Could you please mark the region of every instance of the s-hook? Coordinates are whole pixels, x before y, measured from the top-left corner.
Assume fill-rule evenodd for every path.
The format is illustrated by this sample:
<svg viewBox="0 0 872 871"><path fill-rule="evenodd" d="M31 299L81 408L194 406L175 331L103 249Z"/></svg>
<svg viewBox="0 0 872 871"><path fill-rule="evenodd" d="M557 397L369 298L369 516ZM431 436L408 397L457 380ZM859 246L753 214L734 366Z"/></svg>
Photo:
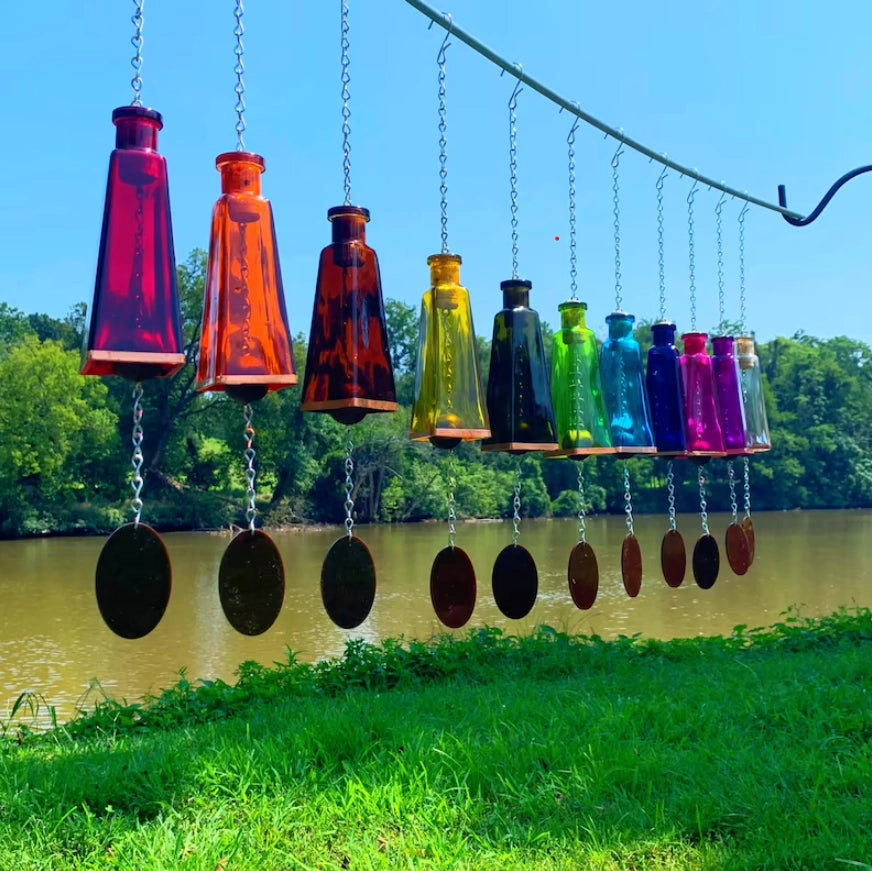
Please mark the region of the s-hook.
<svg viewBox="0 0 872 871"><path fill-rule="evenodd" d="M860 175L872 171L872 165L865 165L857 168L845 174L834 183L814 210L805 217L794 217L786 213L782 212L784 219L793 226L807 226L819 217L837 191L847 182ZM778 186L778 198L780 207L786 210L786 188L783 184Z"/></svg>

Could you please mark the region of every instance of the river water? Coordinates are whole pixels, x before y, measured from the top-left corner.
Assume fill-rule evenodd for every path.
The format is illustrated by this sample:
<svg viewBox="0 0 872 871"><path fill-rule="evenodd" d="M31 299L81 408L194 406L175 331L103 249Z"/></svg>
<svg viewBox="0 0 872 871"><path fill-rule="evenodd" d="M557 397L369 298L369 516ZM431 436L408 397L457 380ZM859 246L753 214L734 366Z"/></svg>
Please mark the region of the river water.
<svg viewBox="0 0 872 871"><path fill-rule="evenodd" d="M282 661L288 646L305 662L341 654L347 637L376 641L385 637L428 638L445 630L434 616L429 597L429 570L436 553L448 542L445 524L427 524L357 528L375 559L378 581L375 605L367 621L356 631L345 632L332 625L322 608L319 587L321 562L341 530L287 531L273 534L284 560L287 582L284 610L271 630L256 639L239 635L226 623L217 596L217 570L230 535L202 533L168 534L165 539L173 567L173 593L167 613L154 633L136 642L117 638L102 623L94 596L94 570L103 538L69 538L0 542L0 717L22 690L38 692L56 708L60 721L69 718L94 677L110 696L131 700L174 683L183 667L189 678L232 680L237 666L245 660ZM732 575L722 550L721 578L709 592L697 588L689 574L681 589L668 589L658 570L660 539L668 524L664 517L638 517L635 524L645 563L641 596L632 601L625 596L620 575L620 546L626 530L622 517L593 517L588 522L588 539L599 556L600 593L591 611L577 611L569 596L566 578L567 557L577 538L574 520L522 521L521 541L535 557L539 570L539 598L529 617L516 622L503 617L493 603L489 581L494 558L512 538L509 522L459 523L457 543L469 553L478 575L479 599L470 626L492 625L512 633L528 633L541 623L573 633L596 634L608 638L636 633L662 639L729 633L735 625L770 626L791 606L808 616L829 614L841 606L872 606L872 511L756 513L757 557L750 571L743 578ZM678 522L690 549L700 532L698 519L683 515ZM728 515L710 515L711 530L722 543Z"/></svg>

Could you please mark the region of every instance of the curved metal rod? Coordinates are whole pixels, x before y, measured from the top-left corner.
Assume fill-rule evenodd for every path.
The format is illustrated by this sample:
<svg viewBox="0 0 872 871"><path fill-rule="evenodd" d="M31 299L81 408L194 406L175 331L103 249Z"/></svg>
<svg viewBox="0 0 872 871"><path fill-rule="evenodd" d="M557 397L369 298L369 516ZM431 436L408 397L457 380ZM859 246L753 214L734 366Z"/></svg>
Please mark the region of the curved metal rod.
<svg viewBox="0 0 872 871"><path fill-rule="evenodd" d="M828 204L837 191L846 183L856 177L867 172L872 172L872 165L866 165L855 169L845 174L834 183L814 210L807 217L796 217L783 211L781 216L793 226L806 226L816 220ZM778 192L779 205L786 210L786 190L785 185L778 185Z"/></svg>

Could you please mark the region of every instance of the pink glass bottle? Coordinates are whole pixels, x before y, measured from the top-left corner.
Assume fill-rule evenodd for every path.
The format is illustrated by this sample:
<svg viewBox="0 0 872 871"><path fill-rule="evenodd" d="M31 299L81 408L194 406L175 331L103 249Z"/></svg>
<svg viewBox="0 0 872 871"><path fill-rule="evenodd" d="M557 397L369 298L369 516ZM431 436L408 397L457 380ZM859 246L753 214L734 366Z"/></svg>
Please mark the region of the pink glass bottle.
<svg viewBox="0 0 872 871"><path fill-rule="evenodd" d="M680 360L684 393L684 406L688 452L692 454L719 455L724 454L724 440L718 417L718 410L714 384L712 360L707 351L708 334L700 332L691 332L683 335L684 352Z"/></svg>

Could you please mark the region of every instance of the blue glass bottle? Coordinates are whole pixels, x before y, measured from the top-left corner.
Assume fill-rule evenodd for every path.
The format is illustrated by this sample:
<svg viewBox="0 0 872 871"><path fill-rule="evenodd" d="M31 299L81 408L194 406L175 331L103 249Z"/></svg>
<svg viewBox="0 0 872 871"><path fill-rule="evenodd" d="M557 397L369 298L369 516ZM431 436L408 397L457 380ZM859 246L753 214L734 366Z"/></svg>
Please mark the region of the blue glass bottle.
<svg viewBox="0 0 872 871"><path fill-rule="evenodd" d="M606 318L609 328L609 336L602 346L600 367L612 441L617 453L655 453L642 370L641 348L633 335L634 316L618 310Z"/></svg>
<svg viewBox="0 0 872 871"><path fill-rule="evenodd" d="M653 346L648 353L646 384L655 444L659 453L668 454L680 454L686 452L686 439L684 427L683 394L679 358L674 342L676 327L672 322L662 321L652 325Z"/></svg>

